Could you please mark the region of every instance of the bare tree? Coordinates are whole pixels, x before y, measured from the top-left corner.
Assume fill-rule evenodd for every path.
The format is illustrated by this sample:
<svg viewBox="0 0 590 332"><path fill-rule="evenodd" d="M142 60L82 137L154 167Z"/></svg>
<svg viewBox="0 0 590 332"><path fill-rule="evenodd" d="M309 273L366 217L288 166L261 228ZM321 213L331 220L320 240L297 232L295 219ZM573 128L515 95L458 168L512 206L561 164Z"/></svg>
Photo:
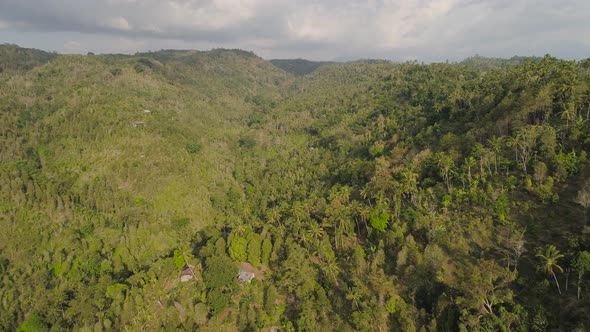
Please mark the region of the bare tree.
<svg viewBox="0 0 590 332"><path fill-rule="evenodd" d="M588 212L590 208L590 181L587 180L584 184L580 189L574 201L581 206L584 210L584 226L588 225L587 224L587 220Z"/></svg>
<svg viewBox="0 0 590 332"><path fill-rule="evenodd" d="M509 226L507 226L499 231L499 239L500 251L504 253L506 256L508 268L513 267L513 271L516 272L518 268L518 264L521 257L526 251L525 244L524 236L525 232L524 230L518 230Z"/></svg>

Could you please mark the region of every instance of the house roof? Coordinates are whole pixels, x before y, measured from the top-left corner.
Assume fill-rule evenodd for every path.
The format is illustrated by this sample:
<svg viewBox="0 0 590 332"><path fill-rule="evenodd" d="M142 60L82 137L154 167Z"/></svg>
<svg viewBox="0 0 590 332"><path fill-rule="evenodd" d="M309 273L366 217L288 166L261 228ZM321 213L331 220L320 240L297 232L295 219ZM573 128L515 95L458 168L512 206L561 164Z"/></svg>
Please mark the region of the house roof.
<svg viewBox="0 0 590 332"><path fill-rule="evenodd" d="M187 281L193 278L194 277L192 269L195 267L191 265L185 265L181 271L180 276L182 282Z"/></svg>
<svg viewBox="0 0 590 332"><path fill-rule="evenodd" d="M254 279L255 275L253 272L249 272L242 269L241 268L238 275L238 279L243 282L250 282Z"/></svg>
<svg viewBox="0 0 590 332"><path fill-rule="evenodd" d="M191 270L187 267L185 267L181 272L181 276L189 275L192 276L192 274Z"/></svg>

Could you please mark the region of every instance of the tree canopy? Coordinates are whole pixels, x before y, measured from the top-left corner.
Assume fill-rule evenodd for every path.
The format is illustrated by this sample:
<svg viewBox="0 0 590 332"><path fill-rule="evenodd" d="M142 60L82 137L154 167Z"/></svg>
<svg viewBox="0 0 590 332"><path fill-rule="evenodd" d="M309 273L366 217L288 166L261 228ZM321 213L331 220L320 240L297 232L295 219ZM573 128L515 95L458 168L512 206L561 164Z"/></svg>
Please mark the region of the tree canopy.
<svg viewBox="0 0 590 332"><path fill-rule="evenodd" d="M502 60L475 57L461 63L429 64L364 61L316 66L304 75L288 73L247 51L218 49L208 52L167 50L131 55L59 55L5 45L0 50L0 330L272 330L442 331L571 330L590 327L588 209L590 126L590 61L565 61L551 57ZM256 277L250 283L237 280L241 265L253 268ZM190 281L179 281L185 267L190 267Z"/></svg>

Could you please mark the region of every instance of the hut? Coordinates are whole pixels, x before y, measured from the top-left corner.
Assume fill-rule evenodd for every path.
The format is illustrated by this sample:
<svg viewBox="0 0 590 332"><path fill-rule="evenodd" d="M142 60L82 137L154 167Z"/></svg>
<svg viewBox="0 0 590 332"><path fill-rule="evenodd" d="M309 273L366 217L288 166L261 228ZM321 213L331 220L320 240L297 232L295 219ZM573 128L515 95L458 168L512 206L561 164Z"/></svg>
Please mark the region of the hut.
<svg viewBox="0 0 590 332"><path fill-rule="evenodd" d="M238 279L241 284L245 283L249 283L255 278L255 274L254 272L250 272L243 269L240 269L238 276Z"/></svg>
<svg viewBox="0 0 590 332"><path fill-rule="evenodd" d="M180 277L180 281L182 282L186 282L191 280L194 278L194 274L193 270L194 266L193 266L189 264L185 265L181 271Z"/></svg>

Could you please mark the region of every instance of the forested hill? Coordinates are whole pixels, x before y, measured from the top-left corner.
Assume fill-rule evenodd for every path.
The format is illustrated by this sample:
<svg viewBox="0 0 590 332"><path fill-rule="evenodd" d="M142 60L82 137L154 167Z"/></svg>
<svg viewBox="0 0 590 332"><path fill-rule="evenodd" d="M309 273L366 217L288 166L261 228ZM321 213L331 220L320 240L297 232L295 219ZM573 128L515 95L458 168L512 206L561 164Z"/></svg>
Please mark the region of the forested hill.
<svg viewBox="0 0 590 332"><path fill-rule="evenodd" d="M517 65L521 65L528 61L532 61L537 62L542 60L542 58L533 56L529 57L518 56L514 56L508 59L500 58L483 57L477 55L467 58L459 63L461 64L481 70L486 71L499 69L504 67Z"/></svg>
<svg viewBox="0 0 590 332"><path fill-rule="evenodd" d="M57 54L34 49L30 49L22 48L12 44L0 44L0 73L7 71L26 71L38 66L45 64L57 56Z"/></svg>
<svg viewBox="0 0 590 332"><path fill-rule="evenodd" d="M11 46L0 50L0 193L0 330L42 331L85 330L315 331L320 330L365 331L584 331L590 327L590 230L587 220L590 204L590 170L587 155L590 145L590 60L575 62L546 57L493 68L464 64L398 64L370 61L322 66L302 77L285 71L247 51L219 49L207 52L169 50L132 55L57 55ZM239 276L254 276L252 282L237 280Z"/></svg>
<svg viewBox="0 0 590 332"><path fill-rule="evenodd" d="M279 68L296 75L303 75L308 74L314 71L320 67L326 65L333 64L336 62L322 61L311 61L303 59L274 59L269 61Z"/></svg>

